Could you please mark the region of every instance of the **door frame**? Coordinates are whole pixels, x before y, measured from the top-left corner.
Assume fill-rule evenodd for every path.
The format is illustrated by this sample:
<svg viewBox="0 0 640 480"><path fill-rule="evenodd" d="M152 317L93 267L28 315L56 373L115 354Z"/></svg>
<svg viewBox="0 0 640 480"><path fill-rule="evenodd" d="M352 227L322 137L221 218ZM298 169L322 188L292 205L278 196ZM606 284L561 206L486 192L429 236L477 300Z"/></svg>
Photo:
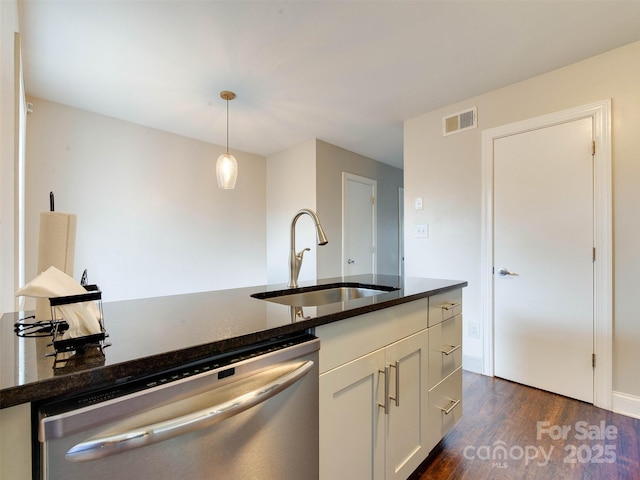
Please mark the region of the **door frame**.
<svg viewBox="0 0 640 480"><path fill-rule="evenodd" d="M404 277L404 187L398 187L398 274L400 277Z"/></svg>
<svg viewBox="0 0 640 480"><path fill-rule="evenodd" d="M377 200L377 181L370 178L343 171L342 176L342 230L341 275L345 276L345 265L347 260L345 256L346 252L345 241L345 236L346 214L345 210L346 202L346 186L348 180L359 182L372 187L372 195L374 200L371 205L372 239L372 274L377 274L377 224L376 220L377 216L376 208Z"/></svg>
<svg viewBox="0 0 640 480"><path fill-rule="evenodd" d="M612 356L613 303L612 222L611 107L611 98L601 101L489 129L482 131L482 217L481 250L481 289L483 333L483 375L494 376L494 340L493 209L493 171L494 141L500 138L586 118L592 118L595 144L594 167L594 240L596 251L594 266L594 351L596 358L594 373L594 405L612 411L612 371L613 367Z"/></svg>

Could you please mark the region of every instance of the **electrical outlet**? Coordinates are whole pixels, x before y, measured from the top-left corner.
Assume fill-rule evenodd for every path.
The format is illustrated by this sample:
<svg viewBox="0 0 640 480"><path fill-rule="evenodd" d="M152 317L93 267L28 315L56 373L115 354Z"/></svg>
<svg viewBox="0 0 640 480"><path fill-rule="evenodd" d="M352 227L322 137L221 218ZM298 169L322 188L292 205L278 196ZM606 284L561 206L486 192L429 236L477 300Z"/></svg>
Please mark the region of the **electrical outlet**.
<svg viewBox="0 0 640 480"><path fill-rule="evenodd" d="M415 225L415 237L418 238L428 238L429 236L429 226L424 224L420 224L422 225Z"/></svg>
<svg viewBox="0 0 640 480"><path fill-rule="evenodd" d="M480 337L480 324L477 322L470 322L468 326L468 335L470 338L474 338L479 339Z"/></svg>

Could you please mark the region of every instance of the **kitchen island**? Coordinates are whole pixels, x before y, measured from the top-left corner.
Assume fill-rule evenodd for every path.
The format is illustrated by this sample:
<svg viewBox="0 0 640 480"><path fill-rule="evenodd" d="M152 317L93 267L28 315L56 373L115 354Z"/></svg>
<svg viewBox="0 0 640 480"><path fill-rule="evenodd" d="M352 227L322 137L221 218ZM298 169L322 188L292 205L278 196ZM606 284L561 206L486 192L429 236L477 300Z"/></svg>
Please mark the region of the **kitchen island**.
<svg viewBox="0 0 640 480"><path fill-rule="evenodd" d="M361 275L326 279L312 283L326 285L345 282L364 285L382 285L396 289L377 295L318 306L293 307L251 297L252 294L285 289L284 285L259 286L217 291L104 303L104 316L109 346L99 355L78 356L54 369L54 358L45 355L52 352L50 337L34 338L18 338L13 331L14 323L27 316L30 312L5 313L0 320L1 361L0 408L17 406L109 386L121 381L135 379L212 356L297 332L314 332L319 327L342 322L451 291L459 291L468 284L463 281L401 277L380 275ZM301 288L312 284L302 283Z"/></svg>
<svg viewBox="0 0 640 480"><path fill-rule="evenodd" d="M361 275L350 277L324 279L313 284L329 284L345 282L391 286L399 289L383 294L315 307L303 307L302 316L291 317L291 308L251 297L255 293L285 289L284 285L258 286L225 290L104 303L105 326L110 344L100 358L77 359L77 363L53 370L53 357L44 356L54 351L48 346L51 337L33 338L18 338L14 332L14 323L34 312L17 312L4 314L0 320L0 360L2 371L0 387L0 408L47 399L88 389L104 387L123 379L146 375L179 365L280 336L313 328L466 286L464 281L400 277L380 275ZM301 287L312 284L302 282Z"/></svg>

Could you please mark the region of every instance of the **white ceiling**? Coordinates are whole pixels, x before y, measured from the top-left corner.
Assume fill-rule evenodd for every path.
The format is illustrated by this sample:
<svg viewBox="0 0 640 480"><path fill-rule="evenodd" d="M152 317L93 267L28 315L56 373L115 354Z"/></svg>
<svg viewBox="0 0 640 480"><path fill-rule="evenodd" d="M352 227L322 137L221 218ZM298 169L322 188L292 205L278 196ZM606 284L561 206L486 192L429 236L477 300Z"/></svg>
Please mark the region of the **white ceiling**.
<svg viewBox="0 0 640 480"><path fill-rule="evenodd" d="M26 90L31 95L221 145L225 145L225 102L218 96L221 90L233 90L238 98L230 103L230 148L268 156L314 137L400 168L403 156L402 122L435 109L540 74L640 39L640 0L615 1L331 1L302 1L38 0L21 0L21 27Z"/></svg>

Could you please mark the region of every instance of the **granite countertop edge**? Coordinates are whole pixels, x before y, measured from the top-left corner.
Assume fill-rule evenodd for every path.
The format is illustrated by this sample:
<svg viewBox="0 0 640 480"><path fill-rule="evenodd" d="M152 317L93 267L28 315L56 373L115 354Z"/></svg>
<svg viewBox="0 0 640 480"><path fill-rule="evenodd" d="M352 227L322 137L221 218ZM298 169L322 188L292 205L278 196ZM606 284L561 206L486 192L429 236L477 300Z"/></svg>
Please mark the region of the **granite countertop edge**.
<svg viewBox="0 0 640 480"><path fill-rule="evenodd" d="M22 385L0 389L0 409L82 392L102 388L131 379L143 377L170 368L183 365L232 350L294 333L307 331L316 327L417 300L455 289L468 286L466 281L453 281L450 285L358 307L247 334L144 357L112 365L95 367L58 377L49 378Z"/></svg>

